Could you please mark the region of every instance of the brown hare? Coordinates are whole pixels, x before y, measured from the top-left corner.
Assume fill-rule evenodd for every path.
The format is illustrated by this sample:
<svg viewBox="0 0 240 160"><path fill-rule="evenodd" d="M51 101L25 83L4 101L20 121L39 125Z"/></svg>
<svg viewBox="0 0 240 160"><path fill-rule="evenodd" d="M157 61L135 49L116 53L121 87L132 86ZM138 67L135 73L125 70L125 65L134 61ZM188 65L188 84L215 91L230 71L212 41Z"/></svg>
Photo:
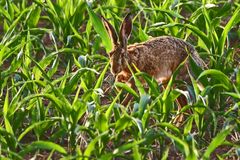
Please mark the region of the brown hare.
<svg viewBox="0 0 240 160"><path fill-rule="evenodd" d="M128 84L133 87L134 83L133 80L129 80L132 76L128 66L129 64L131 68L135 68L132 66L134 65L141 71L146 73L150 75L156 79L158 83L167 83L171 77L173 73L177 68L179 64L186 60L185 66L180 70L178 78L185 80L190 78L187 72L187 68L190 63L186 59L190 53L190 55L196 64L201 67L205 66L203 60L199 57L197 52L193 46L183 40L176 38L168 36L164 36L153 38L147 41L142 43L138 43L131 45L127 45L128 39L131 33L132 27L132 21L129 13L124 19L121 25L120 29L119 38L113 26L103 17L102 18L103 23L112 41L113 45L113 49L109 54L110 58L111 70L112 74L116 76L116 81L123 82Z"/></svg>

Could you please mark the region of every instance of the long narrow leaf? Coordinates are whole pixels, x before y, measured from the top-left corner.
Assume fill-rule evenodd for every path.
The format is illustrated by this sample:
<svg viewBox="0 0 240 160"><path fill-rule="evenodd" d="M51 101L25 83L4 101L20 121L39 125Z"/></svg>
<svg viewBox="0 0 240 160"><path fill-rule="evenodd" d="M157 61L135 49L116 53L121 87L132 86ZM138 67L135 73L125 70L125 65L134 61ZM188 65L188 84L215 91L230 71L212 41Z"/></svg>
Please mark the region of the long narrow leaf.
<svg viewBox="0 0 240 160"><path fill-rule="evenodd" d="M224 53L224 48L225 42L229 32L233 26L233 25L237 24L240 20L240 5L235 11L232 16L230 20L229 20L227 24L224 28L224 32L223 30L221 37L219 41L218 49L218 53L219 55L223 55Z"/></svg>
<svg viewBox="0 0 240 160"><path fill-rule="evenodd" d="M230 127L230 128L222 130L211 142L208 147L203 156L205 159L209 159L211 153L219 146L224 142L227 135L230 135L228 134L232 131L233 127Z"/></svg>
<svg viewBox="0 0 240 160"><path fill-rule="evenodd" d="M112 44L110 39L104 26L103 25L102 21L100 19L94 12L90 7L87 7L88 12L94 28L98 34L99 34L105 47L106 47L107 52L109 52L112 48Z"/></svg>
<svg viewBox="0 0 240 160"><path fill-rule="evenodd" d="M28 146L27 147L27 148L20 152L20 155L24 155L28 153L37 149L42 149L53 150L58 152L62 154L67 154L66 150L61 146L55 143L47 141L37 141L32 143Z"/></svg>

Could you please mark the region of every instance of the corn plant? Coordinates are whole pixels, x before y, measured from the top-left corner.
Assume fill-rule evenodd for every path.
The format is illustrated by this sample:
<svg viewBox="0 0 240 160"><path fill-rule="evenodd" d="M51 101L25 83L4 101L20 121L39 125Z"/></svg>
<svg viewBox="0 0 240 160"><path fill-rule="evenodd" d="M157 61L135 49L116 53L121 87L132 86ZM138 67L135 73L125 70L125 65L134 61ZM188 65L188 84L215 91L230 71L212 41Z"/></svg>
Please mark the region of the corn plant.
<svg viewBox="0 0 240 160"><path fill-rule="evenodd" d="M53 159L164 159L238 159L240 155L240 108L240 89L239 50L240 34L239 30L240 20L240 1L190 0L167 0L163 1L149 0L105 0L101 1L69 0L32 0L1 0L0 5L0 159L28 159L32 158ZM130 12L133 16L133 32L130 38L130 43L145 41L152 37L169 35L183 39L193 44L208 67L203 70L190 61L191 65L190 83L177 80L178 71L184 64L182 63L173 75L165 88L150 76L143 72L139 71L132 76L136 85L136 90L123 83L116 82L110 72L108 53L112 48L112 44L102 23L100 16L106 17L114 26L118 30L123 17ZM187 100L187 104L178 112L177 107L177 100L179 96L184 96ZM122 101L128 95L132 95L132 101L126 106L122 105ZM184 120L179 123L175 123L178 116L184 114ZM140 79L145 79L148 89L141 83Z"/></svg>

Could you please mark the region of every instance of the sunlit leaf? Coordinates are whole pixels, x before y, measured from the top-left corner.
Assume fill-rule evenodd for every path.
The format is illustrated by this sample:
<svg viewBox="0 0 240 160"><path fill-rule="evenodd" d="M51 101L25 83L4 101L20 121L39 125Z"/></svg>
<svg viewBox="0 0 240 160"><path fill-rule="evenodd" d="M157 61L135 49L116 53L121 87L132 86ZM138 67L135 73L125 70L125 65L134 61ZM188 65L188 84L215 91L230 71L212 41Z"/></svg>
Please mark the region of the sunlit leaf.
<svg viewBox="0 0 240 160"><path fill-rule="evenodd" d="M227 135L229 135L229 134L233 128L231 126L230 128L222 130L220 133L218 133L216 137L215 136L211 142L203 155L203 157L207 159L210 158L210 154L219 146L224 142Z"/></svg>

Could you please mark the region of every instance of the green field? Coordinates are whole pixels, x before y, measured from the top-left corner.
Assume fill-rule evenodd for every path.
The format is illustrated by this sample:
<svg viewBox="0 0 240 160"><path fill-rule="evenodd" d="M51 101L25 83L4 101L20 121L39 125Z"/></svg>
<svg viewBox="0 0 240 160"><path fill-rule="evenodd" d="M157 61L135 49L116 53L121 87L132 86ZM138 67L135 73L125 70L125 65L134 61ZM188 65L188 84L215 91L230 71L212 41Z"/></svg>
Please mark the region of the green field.
<svg viewBox="0 0 240 160"><path fill-rule="evenodd" d="M240 2L236 0L133 0L39 0L0 0L0 159L99 159L137 159L186 159L191 160L204 159L240 159ZM139 71L132 76L138 89L129 88L127 84L115 82L114 77L111 73L108 54L112 47L111 42L101 20L100 16L106 17L118 32L123 19L130 12L133 18L133 30L128 44L146 41L152 37L167 35L180 38L194 45L200 56L208 66L203 70L193 63L190 68L194 74L189 75L191 79L191 84L175 79L179 72L175 72L165 89L147 74ZM177 99L180 95L186 97L187 103L179 112L177 109ZM126 106L121 104L127 94L133 95L133 100ZM175 121L179 115L184 115L184 119L181 123ZM138 80L143 78L147 83L148 89ZM204 89L200 89L196 83L201 83Z"/></svg>

